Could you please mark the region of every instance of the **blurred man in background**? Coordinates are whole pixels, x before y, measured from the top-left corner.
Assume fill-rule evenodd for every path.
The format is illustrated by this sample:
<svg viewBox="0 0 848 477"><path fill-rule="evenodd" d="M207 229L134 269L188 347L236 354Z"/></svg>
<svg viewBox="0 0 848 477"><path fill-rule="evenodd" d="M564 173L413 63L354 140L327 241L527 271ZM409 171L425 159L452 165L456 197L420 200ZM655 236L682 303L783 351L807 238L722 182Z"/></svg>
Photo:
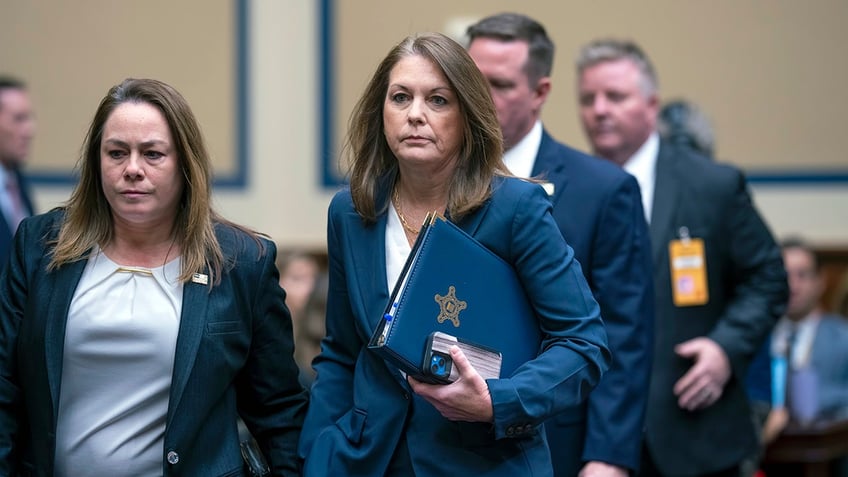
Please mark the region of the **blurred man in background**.
<svg viewBox="0 0 848 477"><path fill-rule="evenodd" d="M735 168L717 163L695 151L661 140L656 129L660 107L657 78L653 65L638 45L628 41L605 39L592 42L581 49L577 62L578 101L581 121L594 153L624 168L638 179L650 230L654 258L655 322L654 350L641 475L688 475L739 477L740 463L758 448L743 384L750 361L785 308L787 285L780 250L753 204L743 174Z"/></svg>
<svg viewBox="0 0 848 477"><path fill-rule="evenodd" d="M6 76L0 76L0 213L0 267L7 261L12 239L20 221L34 213L33 205L25 179L21 172L21 168L28 158L35 129L35 121L29 96L25 84L20 80Z"/></svg>
<svg viewBox="0 0 848 477"><path fill-rule="evenodd" d="M613 165L575 150L554 140L543 127L539 114L552 87L551 76L554 47L543 26L534 20L520 14L504 13L485 18L468 29L470 40L468 52L489 82L505 142L505 165L515 174L522 177L537 177L544 181L553 205L553 215L565 239L571 246L600 307L613 357L612 365L584 405L561 414L545 423L556 476L562 477L585 476L625 476L639 465L652 348L653 294L651 279L651 252L638 184L634 178Z"/></svg>

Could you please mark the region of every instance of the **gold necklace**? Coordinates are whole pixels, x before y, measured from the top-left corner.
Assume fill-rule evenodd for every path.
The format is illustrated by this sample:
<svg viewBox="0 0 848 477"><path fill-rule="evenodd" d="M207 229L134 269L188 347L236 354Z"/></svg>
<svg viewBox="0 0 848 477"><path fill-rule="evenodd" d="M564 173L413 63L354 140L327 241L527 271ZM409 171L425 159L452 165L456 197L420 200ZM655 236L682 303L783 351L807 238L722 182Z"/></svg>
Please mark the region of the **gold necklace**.
<svg viewBox="0 0 848 477"><path fill-rule="evenodd" d="M395 187L393 197L393 202L397 212L399 218L403 228L412 235L416 235L420 232L420 228L417 230L410 226L402 212L399 197L399 192L397 187Z"/></svg>

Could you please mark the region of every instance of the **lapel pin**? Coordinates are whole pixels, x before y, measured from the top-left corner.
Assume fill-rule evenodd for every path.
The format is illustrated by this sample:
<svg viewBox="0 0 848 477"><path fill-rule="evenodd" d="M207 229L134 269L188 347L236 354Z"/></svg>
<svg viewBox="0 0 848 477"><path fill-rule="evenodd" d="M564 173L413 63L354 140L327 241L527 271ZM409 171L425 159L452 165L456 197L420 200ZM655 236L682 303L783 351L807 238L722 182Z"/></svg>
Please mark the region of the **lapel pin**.
<svg viewBox="0 0 848 477"><path fill-rule="evenodd" d="M196 273L194 273L191 279L192 282L204 285L208 285L208 275L204 274Z"/></svg>

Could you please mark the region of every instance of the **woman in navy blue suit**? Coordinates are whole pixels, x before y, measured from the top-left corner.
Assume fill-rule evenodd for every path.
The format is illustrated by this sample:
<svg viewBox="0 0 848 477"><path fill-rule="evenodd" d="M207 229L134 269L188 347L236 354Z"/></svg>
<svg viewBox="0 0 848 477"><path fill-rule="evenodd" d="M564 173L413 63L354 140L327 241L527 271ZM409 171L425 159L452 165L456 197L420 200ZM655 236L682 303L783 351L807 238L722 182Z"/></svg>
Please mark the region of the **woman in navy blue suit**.
<svg viewBox="0 0 848 477"><path fill-rule="evenodd" d="M462 46L439 33L411 36L393 48L379 66L350 118L347 147L350 165L350 187L337 194L329 208L328 239L330 283L327 310L327 336L314 363L317 375L300 445L305 475L491 476L552 475L549 451L542 430L543 421L562 410L578 404L598 381L610 360L598 306L550 214L551 206L541 186L512 177L502 164L502 137L487 83ZM456 347L450 352L461 378L449 385L428 385L406 377L366 347L427 212L438 210L514 267L534 308L543 339L539 355L505 378L483 380Z"/></svg>
<svg viewBox="0 0 848 477"><path fill-rule="evenodd" d="M239 415L257 439L275 476L299 472L296 448L307 402L292 355L291 321L278 280L274 245L254 232L223 219L211 209L211 163L196 121L185 99L170 86L155 80L129 79L112 88L99 104L83 147L79 182L65 206L22 222L8 264L0 278L0 475L45 476L118 476L141 475L188 476L244 476L236 422Z"/></svg>

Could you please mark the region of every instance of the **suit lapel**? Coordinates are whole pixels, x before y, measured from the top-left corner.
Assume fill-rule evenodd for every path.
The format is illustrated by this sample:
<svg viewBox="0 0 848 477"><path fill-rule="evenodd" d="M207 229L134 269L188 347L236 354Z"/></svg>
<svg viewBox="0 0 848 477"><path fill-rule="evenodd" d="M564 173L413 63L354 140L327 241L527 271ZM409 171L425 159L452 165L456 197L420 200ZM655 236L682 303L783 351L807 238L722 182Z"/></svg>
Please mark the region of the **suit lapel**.
<svg viewBox="0 0 848 477"><path fill-rule="evenodd" d="M557 152L557 144L550 136L547 131L543 130L540 146L533 166L532 176L541 178L544 182L548 182L554 185L554 192L549 198L552 204L556 205L568 183L568 178L563 161L559 159Z"/></svg>
<svg viewBox="0 0 848 477"><path fill-rule="evenodd" d="M454 223L470 236L475 237L477 231L482 224L483 220L490 208L492 199L490 197L484 204L470 214L465 216L458 222ZM501 177L495 177L492 183L492 187L496 189L498 187L503 183L505 179Z"/></svg>
<svg viewBox="0 0 848 477"><path fill-rule="evenodd" d="M86 259L81 259L64 266L55 271L48 305L45 319L45 356L48 380L53 408L53 417L58 416L59 394L63 364L63 360L65 333L69 310L72 299L87 263Z"/></svg>
<svg viewBox="0 0 848 477"><path fill-rule="evenodd" d="M676 172L676 165L667 148L661 143L656 165L655 187L650 224L650 229L654 260L654 265L658 267L658 260L663 254L664 247L668 247L667 238L668 232L673 225L675 206L678 202L680 187Z"/></svg>
<svg viewBox="0 0 848 477"><path fill-rule="evenodd" d="M191 282L183 284L183 299L175 357L171 388L169 397L168 422L172 419L173 414L178 407L194 363L207 321L207 309L210 296L210 291L207 285Z"/></svg>
<svg viewBox="0 0 848 477"><path fill-rule="evenodd" d="M350 212L344 216L343 230L349 235L341 241L349 249L347 255L355 272L355 284L350 284L349 296L352 298L357 296L362 297L360 301L351 303L353 313L357 322L356 328L363 342L368 343L381 318L390 299L390 289L386 277L386 245L385 236L387 220L387 212L378 216L376 223L368 226L362 226L362 219L356 212ZM408 384L398 369L380 359L402 388L408 389ZM354 290L354 286L358 289L359 293Z"/></svg>
<svg viewBox="0 0 848 477"><path fill-rule="evenodd" d="M350 213L345 216L346 223L344 229L348 233L350 238L346 242L351 248L349 255L353 263L353 268L356 272L356 283L359 289L359 294L362 298L362 313L356 313L360 321L359 328L366 331L367 336L363 336L367 341L384 313L390 297L386 276L386 249L385 234L387 219L387 214L380 214L375 224L363 227L359 215L355 213ZM355 296L352 289L351 296Z"/></svg>

